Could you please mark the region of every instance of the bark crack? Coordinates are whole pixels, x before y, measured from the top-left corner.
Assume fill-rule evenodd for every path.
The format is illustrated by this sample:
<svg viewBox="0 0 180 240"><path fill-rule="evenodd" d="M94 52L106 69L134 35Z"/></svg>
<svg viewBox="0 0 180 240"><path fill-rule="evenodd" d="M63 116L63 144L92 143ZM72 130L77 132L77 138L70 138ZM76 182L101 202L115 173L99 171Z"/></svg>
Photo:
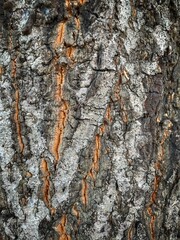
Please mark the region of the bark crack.
<svg viewBox="0 0 180 240"><path fill-rule="evenodd" d="M67 220L67 216L64 214L62 217L60 222L55 229L59 235L60 235L59 240L71 240L71 237L67 234L66 230Z"/></svg>
<svg viewBox="0 0 180 240"><path fill-rule="evenodd" d="M169 121L163 133L163 135L160 141L160 143L157 156L157 160L155 166L156 172L154 180L154 189L151 195L150 202L147 209L147 212L150 217L150 227L151 239L154 240L156 239L155 229L155 225L156 215L153 210L153 205L154 205L158 204L156 202L159 188L161 180L163 175L162 170L162 162L164 158L164 145L166 141L169 137L171 132L171 129L173 125L171 121ZM157 173L158 171L159 173L159 174Z"/></svg>
<svg viewBox="0 0 180 240"><path fill-rule="evenodd" d="M99 127L98 132L95 137L95 148L93 154L93 160L89 170L85 176L82 181L82 202L86 207L88 203L88 183L87 181L89 176L94 182L94 185L95 187L96 177L99 171L99 164L101 153L102 148L101 144L102 138L106 130L107 125L111 123L112 121L111 112L111 108L109 104L106 109L105 117L104 119L104 123Z"/></svg>

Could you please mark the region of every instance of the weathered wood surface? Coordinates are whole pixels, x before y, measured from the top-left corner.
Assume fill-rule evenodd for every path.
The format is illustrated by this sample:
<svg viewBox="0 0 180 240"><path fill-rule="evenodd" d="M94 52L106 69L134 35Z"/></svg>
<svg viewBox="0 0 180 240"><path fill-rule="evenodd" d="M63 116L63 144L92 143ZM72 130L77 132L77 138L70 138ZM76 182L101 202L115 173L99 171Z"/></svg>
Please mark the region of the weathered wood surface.
<svg viewBox="0 0 180 240"><path fill-rule="evenodd" d="M179 109L180 45L179 35L180 25L180 4L178 0L150 1L134 0L36 0L6 1L0 0L0 7L0 167L1 172L0 197L1 216L0 221L0 239L39 240L76 240L116 240L176 240L180 238L178 226L179 195L178 160L180 147L179 128Z"/></svg>

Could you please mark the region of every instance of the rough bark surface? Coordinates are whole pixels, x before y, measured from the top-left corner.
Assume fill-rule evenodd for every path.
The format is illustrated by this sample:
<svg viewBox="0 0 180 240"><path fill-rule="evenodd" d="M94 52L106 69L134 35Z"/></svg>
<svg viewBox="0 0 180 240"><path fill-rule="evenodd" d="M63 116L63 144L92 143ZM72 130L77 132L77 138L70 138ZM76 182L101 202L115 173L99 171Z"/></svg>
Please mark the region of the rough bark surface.
<svg viewBox="0 0 180 240"><path fill-rule="evenodd" d="M180 2L176 0L120 0L24 0L18 1L0 0L0 139L0 168L1 172L0 185L0 208L1 212L0 223L0 239L5 240L13 239L26 240L77 240L126 240L175 240L180 238L178 226L179 193L178 160L180 148L179 121L179 105L180 51L179 31L180 27Z"/></svg>

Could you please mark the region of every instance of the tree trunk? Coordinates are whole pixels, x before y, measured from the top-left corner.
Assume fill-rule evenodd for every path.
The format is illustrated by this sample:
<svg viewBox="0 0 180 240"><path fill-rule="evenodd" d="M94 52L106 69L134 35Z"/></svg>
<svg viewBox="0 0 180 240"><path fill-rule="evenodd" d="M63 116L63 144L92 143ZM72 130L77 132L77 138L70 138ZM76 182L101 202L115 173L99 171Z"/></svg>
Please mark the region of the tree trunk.
<svg viewBox="0 0 180 240"><path fill-rule="evenodd" d="M178 172L178 164L180 136L178 123L179 103L178 82L180 75L180 42L179 38L180 22L180 2L176 0L120 0L28 0L20 1L0 0L0 34L1 38L0 79L0 151L1 165L0 204L1 213L0 224L0 239L39 240L122 240L175 240L180 238L178 231L178 207L180 194Z"/></svg>

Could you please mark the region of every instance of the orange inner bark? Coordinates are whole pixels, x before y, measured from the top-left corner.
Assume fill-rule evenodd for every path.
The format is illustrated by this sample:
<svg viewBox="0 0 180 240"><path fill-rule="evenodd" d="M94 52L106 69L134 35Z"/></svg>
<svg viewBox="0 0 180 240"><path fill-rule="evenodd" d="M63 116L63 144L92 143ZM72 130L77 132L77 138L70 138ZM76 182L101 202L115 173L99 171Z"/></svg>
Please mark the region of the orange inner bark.
<svg viewBox="0 0 180 240"><path fill-rule="evenodd" d="M67 234L66 230L67 220L67 216L64 214L62 217L60 222L56 228L57 233L60 235L59 240L71 240L71 237Z"/></svg>
<svg viewBox="0 0 180 240"><path fill-rule="evenodd" d="M20 149L20 152L23 153L24 149L24 144L22 138L21 131L21 127L19 119L19 91L20 90L16 89L15 94L15 109L14 120L16 124L16 128L17 132L19 145Z"/></svg>

